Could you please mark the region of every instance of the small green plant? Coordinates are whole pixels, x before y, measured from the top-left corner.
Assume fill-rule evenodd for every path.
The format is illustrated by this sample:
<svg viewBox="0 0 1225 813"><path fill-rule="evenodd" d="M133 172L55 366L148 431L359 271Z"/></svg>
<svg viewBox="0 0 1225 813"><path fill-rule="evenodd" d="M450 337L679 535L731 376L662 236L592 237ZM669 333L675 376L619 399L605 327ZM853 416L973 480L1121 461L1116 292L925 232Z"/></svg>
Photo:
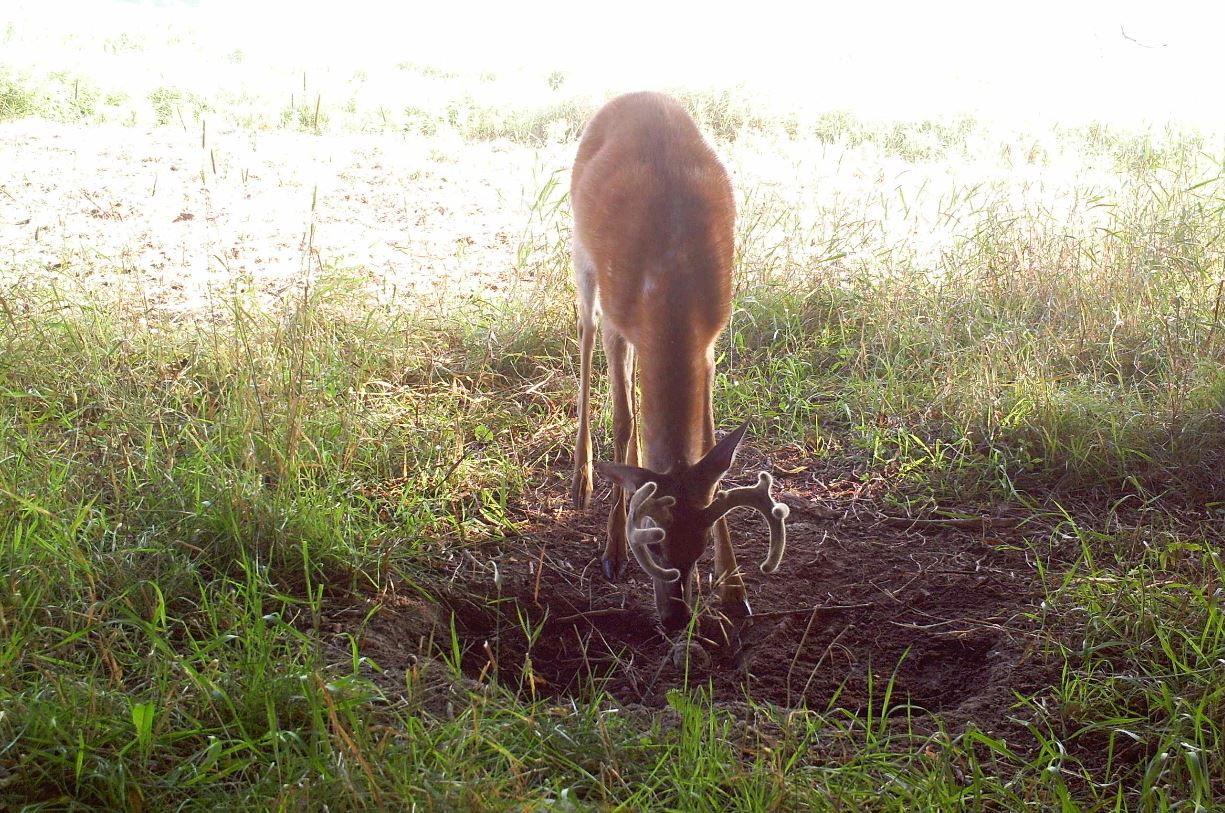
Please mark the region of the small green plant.
<svg viewBox="0 0 1225 813"><path fill-rule="evenodd" d="M0 122L20 119L40 113L43 108L43 102L39 95L30 87L18 78L3 72L0 76Z"/></svg>
<svg viewBox="0 0 1225 813"><path fill-rule="evenodd" d="M159 87L150 92L148 98L153 107L156 124L163 125L170 123L179 113L179 108L183 99L183 93L175 88Z"/></svg>

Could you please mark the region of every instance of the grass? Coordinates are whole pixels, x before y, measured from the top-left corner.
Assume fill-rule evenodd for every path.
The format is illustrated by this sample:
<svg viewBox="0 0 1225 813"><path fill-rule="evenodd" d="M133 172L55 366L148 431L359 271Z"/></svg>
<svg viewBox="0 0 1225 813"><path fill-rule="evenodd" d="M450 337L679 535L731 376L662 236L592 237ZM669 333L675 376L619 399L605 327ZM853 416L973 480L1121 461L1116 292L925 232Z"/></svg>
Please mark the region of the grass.
<svg viewBox="0 0 1225 813"><path fill-rule="evenodd" d="M394 691L374 661L329 657L319 644L317 620L330 595L375 594L400 580L431 590L432 565L455 546L501 537L528 473L563 455L570 439L571 349L564 301L484 302L445 315L387 314L338 273L268 313L238 299L222 325L144 321L119 302L13 289L4 296L3 561L2 794L20 810L265 805L273 809L425 806L481 810L537 805L631 809L1086 809L1212 808L1221 795L1221 674L1225 640L1220 603L1219 512L1189 525L1172 514L1186 499L1148 493L1143 512L1088 510L1034 545L1055 576L1044 614L1048 655L1065 663L1063 680L1043 699L1032 747L1002 741L973 728L953 732L913 730L882 686L879 716L755 707L747 734L743 714L679 693L663 718L618 711L608 697L581 706L516 698L508 689L478 687L463 676L458 656L441 659L429 679L406 672ZM771 442L801 444L850 468L909 467L903 499L950 501L955 486L1042 502L1067 493L1062 471L1017 463L1019 443L1048 428L1033 414L999 428L990 447L940 433L963 424L915 415L906 431L875 421L879 400L903 404L932 381L934 360L882 376L882 349L914 352L910 340L896 338L854 293L831 285L814 293L782 290L741 297L724 350L718 397L729 411L769 420ZM451 686L450 712L423 708L431 680ZM1077 489L1110 496L1123 481L1109 472ZM894 326L928 333L913 317Z"/></svg>
<svg viewBox="0 0 1225 813"><path fill-rule="evenodd" d="M1065 574L1043 610L1049 619L1078 619L1084 638L1063 645L1064 673L1053 694L1055 728L1040 736L1057 755L1058 770L1092 788L1114 791L1119 801L1146 809L1212 809L1221 802L1219 755L1222 739L1221 647L1225 630L1220 609L1222 568L1219 527L1186 534L1172 533L1163 521L1147 522L1112 535L1089 531L1069 520L1063 531L1082 545L1079 560ZM1069 759L1066 744L1082 743L1092 759ZM1113 779L1121 771L1133 775L1130 784Z"/></svg>
<svg viewBox="0 0 1225 813"><path fill-rule="evenodd" d="M97 289L26 280L0 289L0 599L0 805L16 810L164 809L757 810L1215 810L1225 804L1225 568L1221 561L1225 456L1225 327L1221 323L1225 219L1225 148L1219 134L1086 126L1020 132L965 118L881 123L829 111L807 116L759 108L740 90L681 93L735 171L740 199L735 313L720 345L715 399L724 424L751 416L758 444L821 463L850 481L886 476L898 511L1022 509L1032 522L1016 539L1044 576L1033 653L1060 677L1015 699L1020 739L925 715L894 696L887 673L867 711L716 704L701 688L673 692L663 713L624 707L592 686L589 701L537 697L472 673L459 632L447 625L406 669L360 655L359 640L394 597L436 597L453 556L514 535L533 489L565 478L573 429L574 341L568 275L564 167L541 166L512 264L537 271L535 287L426 307L389 305L364 286L359 269L328 267L271 306L246 293L214 299L217 319L182 320ZM115 34L100 47L116 73L0 66L0 121L39 116L62 122L181 126L216 115L232 126L326 134L366 129L438 143L498 138L529 146L572 139L595 101L556 72L530 78L470 76L405 62L389 68L410 87L388 94L377 71L284 78L262 87L194 87L162 77L128 83L118 69L162 40ZM323 621L338 603L362 601L363 616L330 638ZM216 62L250 74L253 55L230 48ZM499 101L506 82L532 85L528 102Z"/></svg>

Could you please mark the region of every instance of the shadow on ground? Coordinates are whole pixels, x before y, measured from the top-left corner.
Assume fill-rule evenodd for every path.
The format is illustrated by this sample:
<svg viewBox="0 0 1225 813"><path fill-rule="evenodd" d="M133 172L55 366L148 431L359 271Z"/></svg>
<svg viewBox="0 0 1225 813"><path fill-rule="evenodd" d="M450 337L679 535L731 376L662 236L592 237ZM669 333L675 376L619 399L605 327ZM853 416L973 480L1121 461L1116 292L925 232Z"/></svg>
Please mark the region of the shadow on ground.
<svg viewBox="0 0 1225 813"><path fill-rule="evenodd" d="M1042 658L1033 614L1044 591L1016 521L905 524L878 511L883 486L829 479L831 474L775 464L778 496L791 507L787 556L777 574L765 577L756 566L766 552L767 527L754 513L738 511L729 517L755 616L739 632L739 646L729 646L715 601L704 602L698 634L705 639L710 663L673 659L673 643L657 628L649 581L636 570L616 585L603 580L598 560L608 496L584 513L567 508L565 498L567 478L554 472L525 508L521 536L456 554L436 593L437 606L416 598L384 599L375 614L336 607L326 629L346 634L362 623L357 648L391 674L410 671L426 650L449 651L453 634L461 645L464 672L477 683L495 679L526 697L590 697L601 691L623 705L662 706L669 690L688 685L707 686L716 702L752 701L817 710L880 711L889 691L889 708L917 719L936 711L946 726L973 724L989 733L1018 726L1016 696L1052 686L1054 666ZM709 596L710 553L703 561L703 597ZM737 479L753 480L755 468L747 465Z"/></svg>

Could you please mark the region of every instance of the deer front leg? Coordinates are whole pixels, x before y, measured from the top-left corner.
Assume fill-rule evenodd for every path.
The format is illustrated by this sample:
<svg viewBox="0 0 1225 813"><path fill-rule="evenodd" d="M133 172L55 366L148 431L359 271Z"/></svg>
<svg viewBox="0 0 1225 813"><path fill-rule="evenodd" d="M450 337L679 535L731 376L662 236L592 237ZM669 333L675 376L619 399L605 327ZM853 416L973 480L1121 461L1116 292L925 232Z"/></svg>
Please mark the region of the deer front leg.
<svg viewBox="0 0 1225 813"><path fill-rule="evenodd" d="M630 460L631 450L636 455L632 376L634 360L633 350L623 336L614 332L609 325L604 325L603 342L608 365L609 388L613 415L614 463L623 464ZM619 485L613 485L612 502L607 529L607 541L603 558L603 570L607 579L616 580L622 576L627 565L625 493Z"/></svg>
<svg viewBox="0 0 1225 813"><path fill-rule="evenodd" d="M751 609L747 601L747 595L742 576L731 545L730 533L725 519L720 518L713 529L715 540L715 580L718 588L722 610L729 618L738 619L751 615Z"/></svg>
<svg viewBox="0 0 1225 813"><path fill-rule="evenodd" d="M594 339L594 325L580 322L579 331L580 355L580 384L578 402L578 430L575 449L571 493L572 505L578 509L585 509L588 505L592 491L592 445L590 429L590 376Z"/></svg>
<svg viewBox="0 0 1225 813"><path fill-rule="evenodd" d="M571 493L572 505L578 509L585 509L588 505L592 491L593 474L592 469L592 444L590 430L590 393L591 371L595 333L595 284L594 270L582 251L576 247L575 257L576 284L578 291L578 338L580 349L580 361L578 411L578 429L575 449Z"/></svg>

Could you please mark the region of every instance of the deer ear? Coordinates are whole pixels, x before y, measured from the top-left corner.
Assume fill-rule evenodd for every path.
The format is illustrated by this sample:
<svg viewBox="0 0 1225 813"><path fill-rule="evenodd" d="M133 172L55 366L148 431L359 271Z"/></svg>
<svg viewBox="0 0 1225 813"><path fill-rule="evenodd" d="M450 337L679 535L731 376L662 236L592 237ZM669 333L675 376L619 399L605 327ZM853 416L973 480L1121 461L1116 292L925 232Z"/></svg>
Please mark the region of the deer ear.
<svg viewBox="0 0 1225 813"><path fill-rule="evenodd" d="M603 462L597 462L594 467L599 474L631 494L636 492L643 485L648 482L659 482L661 477L648 469L627 465Z"/></svg>
<svg viewBox="0 0 1225 813"><path fill-rule="evenodd" d="M745 435L748 425L746 421L719 441L699 462L694 465L692 476L694 480L713 487L730 469L734 462L738 448Z"/></svg>

